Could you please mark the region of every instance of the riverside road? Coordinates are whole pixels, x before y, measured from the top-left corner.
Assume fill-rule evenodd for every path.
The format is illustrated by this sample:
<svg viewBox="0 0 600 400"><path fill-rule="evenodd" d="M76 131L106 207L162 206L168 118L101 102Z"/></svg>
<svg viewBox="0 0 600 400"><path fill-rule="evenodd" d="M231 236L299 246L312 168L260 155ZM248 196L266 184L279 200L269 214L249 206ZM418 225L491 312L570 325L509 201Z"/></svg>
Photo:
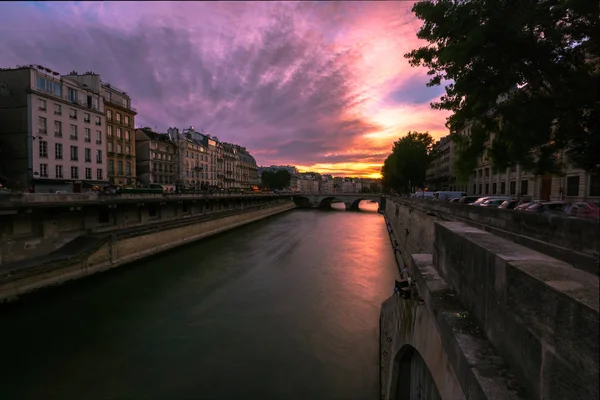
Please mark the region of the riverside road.
<svg viewBox="0 0 600 400"><path fill-rule="evenodd" d="M358 212L308 210L293 211L158 255L105 273L26 297L22 301L0 307L0 340L2 344L2 360L0 364L0 399L87 399L194 399L239 400L249 399L348 400L374 399L379 397L378 338L380 303L392 293L397 272L383 217L375 212L376 204L365 204L370 210Z"/></svg>

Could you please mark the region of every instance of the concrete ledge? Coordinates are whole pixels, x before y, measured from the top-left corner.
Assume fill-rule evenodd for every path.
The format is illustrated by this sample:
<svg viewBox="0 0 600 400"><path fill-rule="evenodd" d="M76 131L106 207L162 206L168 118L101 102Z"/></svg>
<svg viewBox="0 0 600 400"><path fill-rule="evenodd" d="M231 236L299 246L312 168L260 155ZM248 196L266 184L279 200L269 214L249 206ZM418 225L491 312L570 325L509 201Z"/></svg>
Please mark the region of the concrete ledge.
<svg viewBox="0 0 600 400"><path fill-rule="evenodd" d="M179 246L280 213L293 209L295 206L292 202L265 207L260 207L223 215L211 215L201 220L186 218L176 223L164 224L160 227L148 226L87 238L90 242L78 249L77 238L70 247L73 253L60 249L53 255L24 263L18 263L2 267L13 267L9 269L3 268L4 272L0 276L0 302L15 300L21 295L43 287L59 284L106 270Z"/></svg>
<svg viewBox="0 0 600 400"><path fill-rule="evenodd" d="M430 225L438 219L464 222L495 234L566 262L584 271L600 274L600 270L597 263L600 250L600 234L598 220L578 218L558 215L541 214L489 208L475 207L463 204L394 197L386 199L386 210L388 214L398 205L401 214L406 215L414 212L420 215L425 225ZM422 251L411 249L412 253L419 253ZM427 248L425 253L431 252Z"/></svg>
<svg viewBox="0 0 600 400"><path fill-rule="evenodd" d="M503 358L489 341L467 309L460 305L454 292L433 267L432 256L428 254L416 254L411 256L413 261L413 277L426 306L434 317L447 353L454 367L454 371L468 399L524 399L524 390L517 382L515 376Z"/></svg>
<svg viewBox="0 0 600 400"><path fill-rule="evenodd" d="M598 399L599 345L599 322L598 277L574 268L566 263L460 222L437 222L435 228L434 263L440 275L457 295L457 300L468 309L478 325L484 329L485 334L504 357L534 398L547 399Z"/></svg>

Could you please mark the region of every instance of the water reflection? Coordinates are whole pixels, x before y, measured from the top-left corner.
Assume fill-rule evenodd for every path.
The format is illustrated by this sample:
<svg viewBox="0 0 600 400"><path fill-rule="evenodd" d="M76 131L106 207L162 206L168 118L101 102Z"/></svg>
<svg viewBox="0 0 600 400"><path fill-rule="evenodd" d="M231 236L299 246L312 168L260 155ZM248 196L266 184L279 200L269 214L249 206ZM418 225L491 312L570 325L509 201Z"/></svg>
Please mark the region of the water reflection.
<svg viewBox="0 0 600 400"><path fill-rule="evenodd" d="M255 399L372 399L378 397L378 323L380 303L389 296L397 274L383 218L374 212L330 212L316 209L291 212L202 241L29 299L15 306L0 310L0 341L4 344L0 369L0 399Z"/></svg>

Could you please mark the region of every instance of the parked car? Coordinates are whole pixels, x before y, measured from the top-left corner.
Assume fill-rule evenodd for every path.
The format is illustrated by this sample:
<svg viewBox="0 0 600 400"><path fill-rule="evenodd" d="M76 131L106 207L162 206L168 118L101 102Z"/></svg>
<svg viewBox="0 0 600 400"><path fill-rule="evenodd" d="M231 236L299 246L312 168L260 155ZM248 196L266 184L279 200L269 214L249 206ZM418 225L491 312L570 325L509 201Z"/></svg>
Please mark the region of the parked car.
<svg viewBox="0 0 600 400"><path fill-rule="evenodd" d="M600 218L600 207L592 203L584 202L577 202L573 204L569 210L570 215L582 218Z"/></svg>
<svg viewBox="0 0 600 400"><path fill-rule="evenodd" d="M531 206L538 203L542 203L541 202L540 200L531 200L533 201L524 202L518 205L513 209L516 211L524 211Z"/></svg>
<svg viewBox="0 0 600 400"><path fill-rule="evenodd" d="M481 197L476 201L475 202L470 204L472 206L481 206L485 201L490 200L501 200L503 201L507 200L511 200L512 198L508 196L484 196L486 197Z"/></svg>
<svg viewBox="0 0 600 400"><path fill-rule="evenodd" d="M479 205L482 207L497 208L507 200L501 199L488 199L483 202Z"/></svg>
<svg viewBox="0 0 600 400"><path fill-rule="evenodd" d="M523 209L527 208L532 202L532 200L521 200L514 199L510 200L506 200L497 208L502 209L516 209L520 207Z"/></svg>
<svg viewBox="0 0 600 400"><path fill-rule="evenodd" d="M471 204L477 201L482 196L462 196L458 202L464 204Z"/></svg>
<svg viewBox="0 0 600 400"><path fill-rule="evenodd" d="M435 198L436 199L442 201L448 201L453 198L467 196L467 193L458 191L437 191L433 194Z"/></svg>
<svg viewBox="0 0 600 400"><path fill-rule="evenodd" d="M568 203L564 201L550 201L548 202L535 202L525 209L526 212L549 213L564 214L568 206Z"/></svg>
<svg viewBox="0 0 600 400"><path fill-rule="evenodd" d="M449 202L456 203L458 203L459 202L461 198L457 197L455 198L453 198L449 200Z"/></svg>

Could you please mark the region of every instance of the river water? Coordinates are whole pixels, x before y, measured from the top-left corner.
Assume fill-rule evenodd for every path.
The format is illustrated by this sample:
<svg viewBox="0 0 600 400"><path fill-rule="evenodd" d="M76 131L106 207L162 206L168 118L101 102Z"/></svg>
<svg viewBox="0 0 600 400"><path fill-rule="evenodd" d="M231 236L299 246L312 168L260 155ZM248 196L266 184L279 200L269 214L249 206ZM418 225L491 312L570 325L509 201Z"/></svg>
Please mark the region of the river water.
<svg viewBox="0 0 600 400"><path fill-rule="evenodd" d="M292 211L101 274L26 297L20 302L0 308L0 400L31 399L89 400L102 399L190 399L243 400L248 399L323 400L378 399L378 327L380 303L392 293L397 272L383 217L375 212L376 204L368 203L362 212L304 210Z"/></svg>

